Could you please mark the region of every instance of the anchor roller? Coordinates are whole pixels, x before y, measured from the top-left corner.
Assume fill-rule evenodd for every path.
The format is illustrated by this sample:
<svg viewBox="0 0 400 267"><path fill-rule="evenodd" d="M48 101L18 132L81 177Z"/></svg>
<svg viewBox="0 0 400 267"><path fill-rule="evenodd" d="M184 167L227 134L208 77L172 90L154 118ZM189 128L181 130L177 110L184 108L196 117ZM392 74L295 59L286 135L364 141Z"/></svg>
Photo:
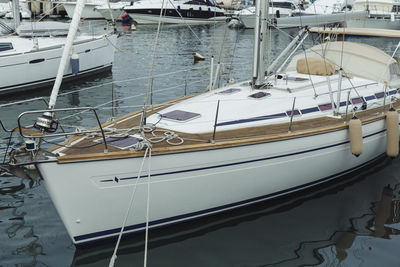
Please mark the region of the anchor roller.
<svg viewBox="0 0 400 267"><path fill-rule="evenodd" d="M362 154L363 150L363 144L362 129L362 125L361 120L354 116L349 122L349 127L350 143L351 153L357 157Z"/></svg>
<svg viewBox="0 0 400 267"><path fill-rule="evenodd" d="M387 130L386 135L387 139L386 148L386 152L389 157L396 157L399 153L399 123L398 112L394 109L392 107L386 115L386 124Z"/></svg>

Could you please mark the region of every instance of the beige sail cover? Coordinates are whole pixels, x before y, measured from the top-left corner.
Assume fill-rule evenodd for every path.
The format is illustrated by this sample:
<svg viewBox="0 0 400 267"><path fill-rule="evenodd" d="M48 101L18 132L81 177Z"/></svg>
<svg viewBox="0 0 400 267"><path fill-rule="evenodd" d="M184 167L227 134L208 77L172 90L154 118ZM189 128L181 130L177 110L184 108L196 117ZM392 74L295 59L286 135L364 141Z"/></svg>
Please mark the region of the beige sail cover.
<svg viewBox="0 0 400 267"><path fill-rule="evenodd" d="M298 73L316 75L324 76L329 75L329 76L335 73L335 65L321 58L301 58L297 60L296 70Z"/></svg>
<svg viewBox="0 0 400 267"><path fill-rule="evenodd" d="M288 65L287 71L296 71L297 61L300 60L304 62L306 57L308 62L311 59L324 59L334 65L336 70L339 70L341 66L346 75L355 76L379 82L386 83L390 85L394 83L399 84L398 67L397 61L378 48L364 44L349 42L327 42L313 47L293 57L292 61ZM321 72L326 72L326 70L321 70Z"/></svg>

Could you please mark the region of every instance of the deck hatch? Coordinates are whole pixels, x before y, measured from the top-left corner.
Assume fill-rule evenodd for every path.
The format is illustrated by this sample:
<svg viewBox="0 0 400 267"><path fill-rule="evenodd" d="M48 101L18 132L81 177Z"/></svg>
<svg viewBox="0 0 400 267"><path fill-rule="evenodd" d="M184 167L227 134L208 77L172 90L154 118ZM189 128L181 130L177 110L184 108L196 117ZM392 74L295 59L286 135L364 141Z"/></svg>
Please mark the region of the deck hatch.
<svg viewBox="0 0 400 267"><path fill-rule="evenodd" d="M262 92L258 92L250 95L249 96L250 98L259 99L272 95L270 93Z"/></svg>
<svg viewBox="0 0 400 267"><path fill-rule="evenodd" d="M162 116L160 117L165 118L171 120L182 122L183 122L200 117L200 114L198 113L191 112L180 110L175 110L168 112L160 115Z"/></svg>
<svg viewBox="0 0 400 267"><path fill-rule="evenodd" d="M125 137L107 137L106 140L107 144L118 148L121 149L126 149L132 147L137 143L143 140L144 139L133 136L127 136ZM94 142L103 143L103 139L98 139Z"/></svg>
<svg viewBox="0 0 400 267"><path fill-rule="evenodd" d="M217 94L226 95L227 95L239 92L242 90L238 88L230 88L228 89L227 89L217 93Z"/></svg>

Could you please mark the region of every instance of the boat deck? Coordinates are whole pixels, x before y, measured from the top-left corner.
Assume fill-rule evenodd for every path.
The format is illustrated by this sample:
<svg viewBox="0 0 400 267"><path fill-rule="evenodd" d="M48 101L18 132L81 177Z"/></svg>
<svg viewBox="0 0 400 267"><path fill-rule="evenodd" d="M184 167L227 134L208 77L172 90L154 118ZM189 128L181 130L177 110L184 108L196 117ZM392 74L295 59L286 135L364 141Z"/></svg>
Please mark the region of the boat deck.
<svg viewBox="0 0 400 267"><path fill-rule="evenodd" d="M304 120L294 116L290 132L289 130L290 122L255 127L251 127L234 130L218 131L218 126L213 139L213 132L201 134L192 134L175 132L184 142L181 144L173 145L179 143L180 139L171 139L169 144L166 140L156 143L152 143L152 154L175 153L190 150L200 150L214 148L219 148L261 142L267 142L282 139L294 138L307 135L344 129L348 127L346 121L350 120L353 115L349 114L346 116L337 117L329 116ZM104 153L105 146L103 145L101 134L94 137L81 135L73 137L70 141L70 145L66 148L60 148L60 146L65 146L65 142L55 147L51 150L55 153L59 153L58 162L68 162L109 158L131 157L142 156L144 151L136 151L131 148L120 149L108 143L108 152ZM115 121L104 124L103 128L127 129L139 125L141 112L139 111L124 116ZM357 117L364 123L384 119L385 115L382 107L378 107L372 109L361 111L357 113ZM156 136L163 136L165 130L161 128L155 127L152 131L145 133L147 139ZM158 112L168 106L162 105L147 109L147 115ZM400 101L396 101L392 106L396 108L400 108ZM129 135L133 135L138 133L137 127L136 129L129 131ZM386 105L385 111L389 110L389 105Z"/></svg>

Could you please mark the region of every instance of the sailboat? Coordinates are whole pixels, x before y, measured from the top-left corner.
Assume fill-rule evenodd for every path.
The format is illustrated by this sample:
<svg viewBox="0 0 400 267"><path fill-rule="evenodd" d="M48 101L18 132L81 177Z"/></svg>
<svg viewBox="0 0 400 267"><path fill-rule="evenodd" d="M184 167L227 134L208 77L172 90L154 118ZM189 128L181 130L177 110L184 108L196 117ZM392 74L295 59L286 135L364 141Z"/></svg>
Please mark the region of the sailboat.
<svg viewBox="0 0 400 267"><path fill-rule="evenodd" d="M16 16L14 29L4 24L0 24L8 30L9 34L0 37L0 94L18 93L24 91L40 88L51 85L55 81L57 72L69 27L69 23L45 21L19 24L19 16ZM74 69L71 63L66 66L64 74L64 81L72 80L97 73L111 70L113 64L115 47L117 36L110 31L106 31L98 34L79 34L74 41L73 50L74 59L77 63Z"/></svg>
<svg viewBox="0 0 400 267"><path fill-rule="evenodd" d="M377 48L363 44L343 42L331 42L320 44L294 55L309 33L304 28L275 61L267 69L264 62L267 39L265 17L268 12L261 1L257 1L257 26L255 30L254 60L251 80L216 88L212 78L206 92L156 105L149 105L150 91L146 93L143 109L103 124L98 119L94 108L54 109L56 94L52 94L48 110L25 111L19 116L17 131L26 139L26 146L11 151L9 165L14 168L34 164L75 246L83 246L116 236L193 219L281 196L326 182L361 168L386 153L391 157L397 157L399 148L399 93L400 75L397 61ZM57 114L66 111L88 111L99 124L94 128L83 128L61 131ZM73 136L49 149L41 146L43 139ZM39 117L31 127L21 123L35 115Z"/></svg>

